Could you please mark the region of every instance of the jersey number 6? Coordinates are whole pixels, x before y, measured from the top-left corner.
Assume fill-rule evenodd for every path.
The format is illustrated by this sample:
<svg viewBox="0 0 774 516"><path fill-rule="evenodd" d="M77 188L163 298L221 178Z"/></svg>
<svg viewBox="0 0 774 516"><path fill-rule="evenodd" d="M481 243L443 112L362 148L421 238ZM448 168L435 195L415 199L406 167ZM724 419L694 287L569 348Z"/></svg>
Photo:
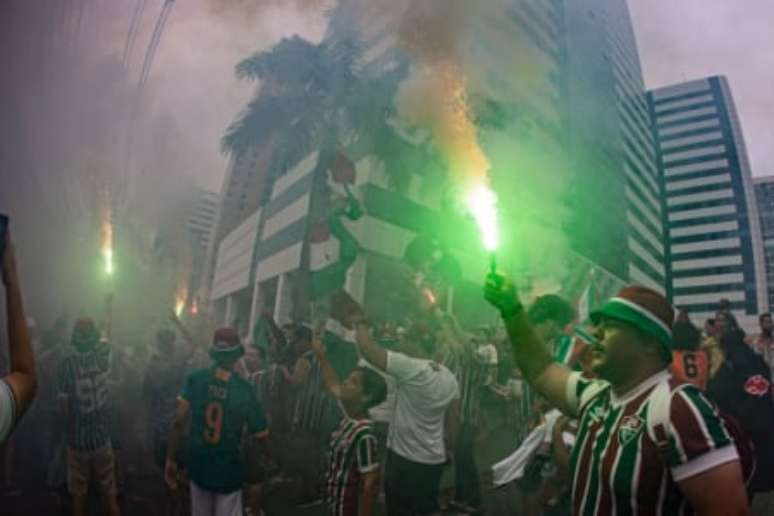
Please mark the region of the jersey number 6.
<svg viewBox="0 0 774 516"><path fill-rule="evenodd" d="M222 403L217 401L212 401L207 406L205 410L205 421L204 438L207 443L212 444L216 444L220 443L224 412Z"/></svg>

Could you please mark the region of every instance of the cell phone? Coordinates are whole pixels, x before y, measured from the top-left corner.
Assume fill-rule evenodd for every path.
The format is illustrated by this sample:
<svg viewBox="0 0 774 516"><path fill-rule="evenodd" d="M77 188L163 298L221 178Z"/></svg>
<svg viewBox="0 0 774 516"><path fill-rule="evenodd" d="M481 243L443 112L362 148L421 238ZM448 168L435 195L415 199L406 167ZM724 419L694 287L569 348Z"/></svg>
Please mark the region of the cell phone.
<svg viewBox="0 0 774 516"><path fill-rule="evenodd" d="M8 231L9 218L7 215L0 213L0 272L2 272L2 266L5 249L6 237L7 229Z"/></svg>

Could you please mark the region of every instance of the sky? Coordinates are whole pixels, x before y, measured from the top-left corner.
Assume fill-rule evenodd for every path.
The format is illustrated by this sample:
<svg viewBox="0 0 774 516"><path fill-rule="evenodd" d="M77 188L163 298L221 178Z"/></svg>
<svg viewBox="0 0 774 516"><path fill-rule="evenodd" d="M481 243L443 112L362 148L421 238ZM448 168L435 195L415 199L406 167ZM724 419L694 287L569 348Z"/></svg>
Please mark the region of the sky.
<svg viewBox="0 0 774 516"><path fill-rule="evenodd" d="M725 75L728 79L741 121L754 176L774 175L774 33L771 29L774 24L774 3L769 0L629 0L646 84L649 89L713 75Z"/></svg>
<svg viewBox="0 0 774 516"><path fill-rule="evenodd" d="M754 176L774 175L774 34L774 4L769 0L628 0L640 53L646 87L653 88L712 75L724 75L728 78L741 119ZM165 103L174 113L194 102L201 108L190 127L201 127L192 136L195 144L203 151L194 174L200 185L219 191L227 162L217 151L218 140L225 126L249 99L253 86L236 80L230 74L239 58L288 34L297 32L311 39L320 38L325 22L319 10L273 9L262 12L262 29L253 42L245 36L250 32L245 25L241 30L231 31L226 28L230 20L202 16L205 0L196 0L174 13L158 54L158 64L149 83L156 102ZM194 43L209 49L205 56L198 53L187 58L188 51ZM180 79L190 85L183 90L177 89ZM208 101L196 102L205 95ZM174 67L165 66L174 62Z"/></svg>

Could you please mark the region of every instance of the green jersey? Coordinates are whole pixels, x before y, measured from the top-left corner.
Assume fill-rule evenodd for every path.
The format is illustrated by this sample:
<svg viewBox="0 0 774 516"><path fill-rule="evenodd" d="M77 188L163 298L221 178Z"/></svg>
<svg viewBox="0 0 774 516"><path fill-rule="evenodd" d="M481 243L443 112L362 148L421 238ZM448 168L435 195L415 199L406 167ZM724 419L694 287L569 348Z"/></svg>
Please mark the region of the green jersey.
<svg viewBox="0 0 774 516"><path fill-rule="evenodd" d="M244 428L249 436L267 432L265 413L251 385L233 372L226 381L216 377L216 367L211 367L194 372L187 378L181 397L191 404L191 423L189 441L189 460L187 464L189 477L200 487L217 493L227 494L241 489L243 485L243 470L240 453L240 446Z"/></svg>

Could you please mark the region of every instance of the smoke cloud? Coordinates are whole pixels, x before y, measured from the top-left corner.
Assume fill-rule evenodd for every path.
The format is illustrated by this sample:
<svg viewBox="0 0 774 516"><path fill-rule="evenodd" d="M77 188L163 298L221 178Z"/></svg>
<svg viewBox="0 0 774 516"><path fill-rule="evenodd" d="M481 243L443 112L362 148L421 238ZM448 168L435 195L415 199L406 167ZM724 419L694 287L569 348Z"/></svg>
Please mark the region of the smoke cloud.
<svg viewBox="0 0 774 516"><path fill-rule="evenodd" d="M401 86L396 99L399 116L407 125L429 129L434 143L447 162L451 185L457 196L464 196L479 186L492 187L500 201L497 208L503 249L498 251L522 278L534 277L535 284L551 282L555 291L567 271L568 242L561 228L566 210L563 197L566 193L567 165L555 147L546 144L535 123L535 117L552 115L540 112L540 92L546 88L550 66L536 52L524 36L514 32L500 37L495 29L483 34L480 28L498 16L502 16L501 7L456 0L431 0L389 7L393 17L397 16L397 43L413 59L410 74ZM524 104L539 106L530 116L520 112L511 116L498 128L481 128L473 108L474 99L487 99L504 106ZM490 81L494 74L507 84L499 89ZM490 49L481 42L485 38L495 42ZM482 46L488 50L485 56L476 50Z"/></svg>
<svg viewBox="0 0 774 516"><path fill-rule="evenodd" d="M220 151L220 138L225 128L253 95L255 86L236 80L233 68L239 60L295 32L312 40L321 38L325 25L322 1L300 12L302 1L287 7L277 2L242 2L222 10L211 0L189 0L172 3L144 88L138 89L140 70L164 2L148 0L139 20L130 59L123 63L130 24L139 2L106 2L95 0L65 0L54 2L11 0L0 5L0 65L4 71L0 87L0 210L11 214L13 234L19 252L29 310L45 323L66 310L71 318L82 312L94 313L106 289L101 251L105 220L113 219L116 272L133 291L116 295L117 310L146 306L162 316L171 305L170 292L180 289L178 271L187 268L181 241L187 211L192 207L194 184L219 192L227 161ZM176 257L164 269L164 278L145 278L163 256ZM142 299L153 291L169 291L160 299Z"/></svg>

